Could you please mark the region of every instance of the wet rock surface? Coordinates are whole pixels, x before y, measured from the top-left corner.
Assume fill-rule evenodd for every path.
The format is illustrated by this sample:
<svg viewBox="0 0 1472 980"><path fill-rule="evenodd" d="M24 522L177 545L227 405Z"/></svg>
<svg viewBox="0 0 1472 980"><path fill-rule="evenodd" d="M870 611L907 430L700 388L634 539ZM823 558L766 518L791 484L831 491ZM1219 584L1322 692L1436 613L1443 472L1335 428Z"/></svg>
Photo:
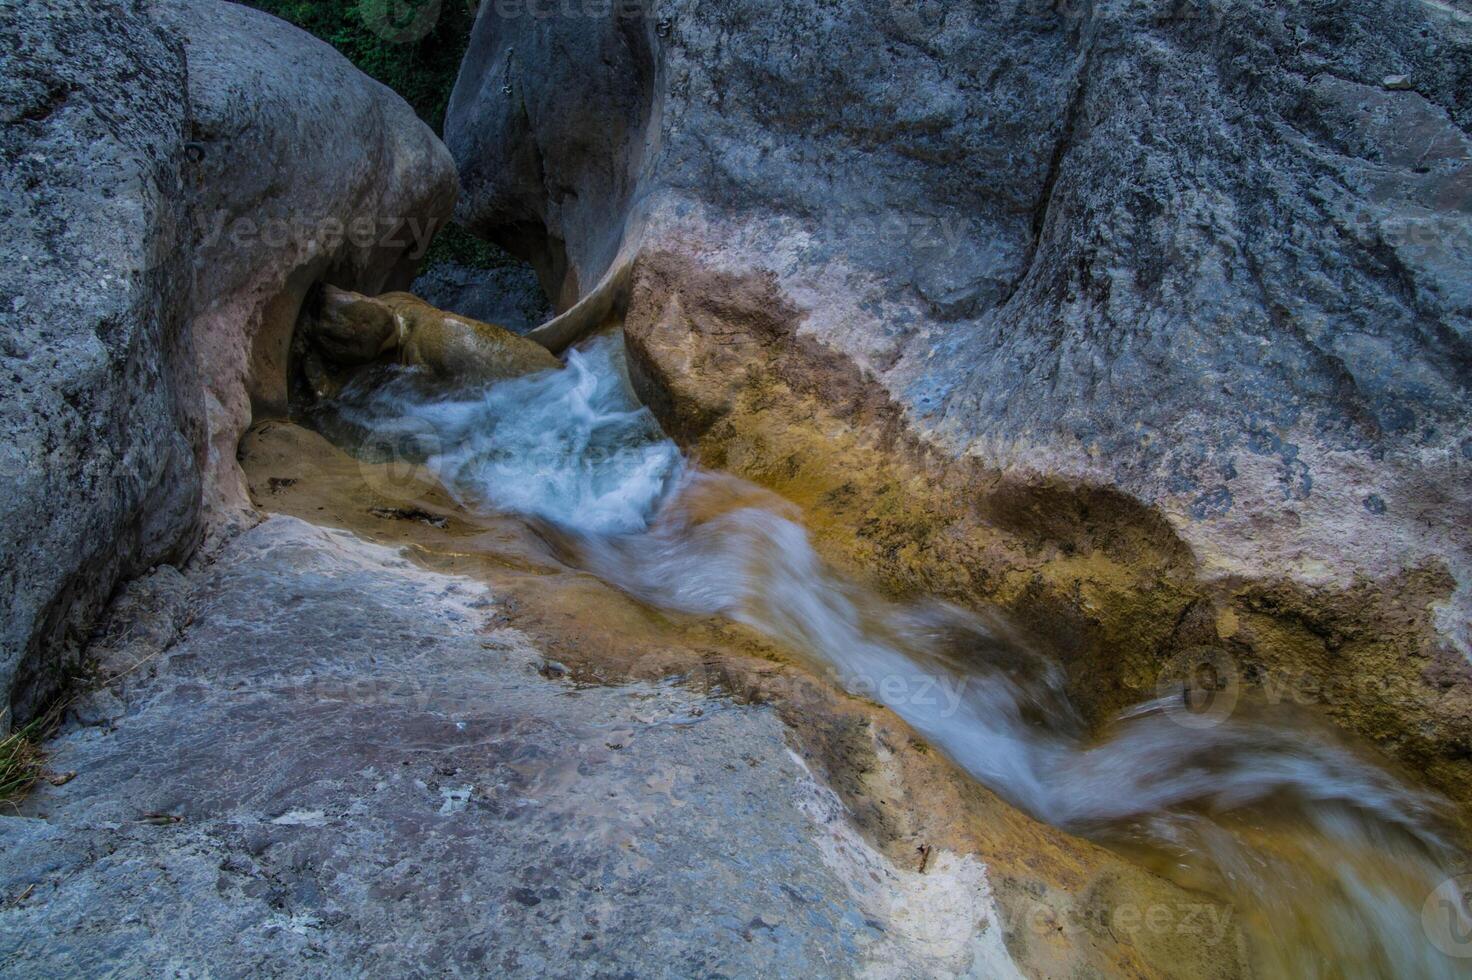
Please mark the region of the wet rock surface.
<svg viewBox="0 0 1472 980"><path fill-rule="evenodd" d="M846 827L842 808L793 755L775 712L659 683L581 687L554 670L528 635L493 623L498 598L470 580L416 569L390 549L277 516L240 537L186 590L172 571L138 583L96 656L115 683L80 704L68 729L49 746L51 767L78 775L34 794L19 817L0 820L0 962L11 977L132 970L288 975L481 971L589 976L626 971L649 975L733 974L850 975L869 966L889 975L1015 974L996 928L977 933L978 921L996 920L983 868L975 860L941 852L926 873L894 867Z"/></svg>
<svg viewBox="0 0 1472 980"><path fill-rule="evenodd" d="M743 703L770 705L789 728L787 736L806 765L842 800L842 812L825 803L820 809L851 822L896 868L929 874L966 855L983 864L997 903L1005 946L1027 976L1184 975L1228 978L1246 974L1251 953L1233 910L1202 894L1184 890L1113 853L1035 821L967 777L889 711L793 664L792 654L724 618L684 617L655 610L557 558L543 535L515 516L467 512L420 469L353 459L319 435L290 424L267 422L253 428L241 445L241 459L258 506L399 548L423 568L488 583L496 600L491 622L524 633L545 657L535 668L543 678L611 685L678 678L696 690L733 692ZM1148 907L1208 916L1221 927L1205 930L1132 928L1127 916ZM967 941L969 926L942 916L933 941L950 950ZM923 903L902 902L906 916L923 924L932 910L951 907L952 899L929 898ZM976 885L953 875L946 893L970 894ZM430 519L403 520L398 513L412 508Z"/></svg>
<svg viewBox="0 0 1472 980"><path fill-rule="evenodd" d="M473 388L539 371L560 369L563 364L543 347L500 326L440 310L411 293L395 292L372 297L326 285L320 287L300 318L293 341L295 353L318 400L334 396L355 368L388 361L418 369L427 381Z"/></svg>

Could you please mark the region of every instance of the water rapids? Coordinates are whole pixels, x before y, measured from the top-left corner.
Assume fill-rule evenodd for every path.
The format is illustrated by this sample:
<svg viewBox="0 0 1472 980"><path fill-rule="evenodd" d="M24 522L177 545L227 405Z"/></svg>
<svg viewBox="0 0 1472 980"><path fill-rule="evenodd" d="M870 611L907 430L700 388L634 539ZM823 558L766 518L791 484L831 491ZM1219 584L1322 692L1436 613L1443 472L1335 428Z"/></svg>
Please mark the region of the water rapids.
<svg viewBox="0 0 1472 980"><path fill-rule="evenodd" d="M613 333L569 353L566 368L474 390L429 394L407 372L349 386L333 423L417 454L466 509L521 514L546 526L573 562L648 604L668 610L729 617L762 632L850 690L884 703L970 775L1038 819L1125 851L1179 882L1228 898L1240 915L1264 975L1300 977L1461 977L1470 961L1446 955L1430 935L1441 928L1454 939L1472 940L1461 905L1443 898L1458 855L1446 835L1442 801L1412 789L1316 720L1245 700L1226 713L1193 700L1201 691L1164 685L1159 696L1123 714L1103 737L1091 737L1066 694L1060 665L1013 633L1002 619L938 602L893 603L833 572L815 552L797 509L768 491L689 464L633 395L623 370L621 337Z"/></svg>

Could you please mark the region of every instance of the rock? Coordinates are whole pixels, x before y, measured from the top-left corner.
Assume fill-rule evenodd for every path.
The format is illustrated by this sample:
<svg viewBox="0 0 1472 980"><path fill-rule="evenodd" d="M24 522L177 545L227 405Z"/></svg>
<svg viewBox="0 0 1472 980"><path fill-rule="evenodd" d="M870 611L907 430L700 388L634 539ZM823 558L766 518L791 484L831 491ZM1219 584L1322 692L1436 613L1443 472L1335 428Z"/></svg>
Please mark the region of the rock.
<svg viewBox="0 0 1472 980"><path fill-rule="evenodd" d="M976 933L977 921L1002 922L982 865L971 856L942 853L925 876L893 865L848 826L841 807L792 754L775 711L650 683L580 688L576 697L532 669L544 660L532 638L502 628L494 652L480 643L496 599L473 581L414 568L389 548L275 516L227 545L213 569L199 574L190 603L201 611L182 639L159 660L157 676L134 686L112 731L73 726L49 746L51 768L78 773L64 785L40 787L19 816L0 819L0 896L26 896L0 907L0 953L11 975L97 974L118 971L289 975L434 972L570 975L596 966L600 973L853 976L868 968L889 975L1020 977L997 928ZM654 698L703 712L685 725L639 725L632 716ZM612 732L640 731L617 752L604 747Z"/></svg>
<svg viewBox="0 0 1472 980"><path fill-rule="evenodd" d="M181 562L195 548L204 522L218 538L253 521L235 457L236 442L253 417L285 412L286 351L302 298L318 279L369 291L407 283L422 246L453 206L457 179L446 149L395 94L360 73L329 46L266 14L219 0L112 3L103 9L45 0L4 16L0 212L10 230L0 248L0 351L7 380L0 395L0 583L0 725L9 725L8 705L23 719L55 690L68 650L74 653L116 584L160 562Z"/></svg>
<svg viewBox="0 0 1472 980"><path fill-rule="evenodd" d="M497 326L445 313L410 293L389 293L373 298L325 285L302 321L299 338L311 353L348 368L373 363L386 354L395 354L399 363L424 368L433 380L468 385L477 385L561 367L561 362L543 347Z"/></svg>
<svg viewBox="0 0 1472 980"><path fill-rule="evenodd" d="M175 0L161 7L161 16L185 41L194 118L190 145L201 158L194 175L196 235L192 325L206 387L210 442L206 505L216 525L249 523L249 506L235 457L236 444L253 419L286 415L288 353L297 315L311 287L320 280L369 294L406 287L432 236L448 217L457 192L456 170L444 146L398 95L360 72L329 45L270 15L224 0Z"/></svg>
<svg viewBox="0 0 1472 980"><path fill-rule="evenodd" d="M651 27L630 3L617 3L601 18L586 18L570 8L551 18L521 16L521 10L491 11L477 22L448 111L445 132L459 168L466 201L461 214L468 229L491 233L491 239L532 263L553 306L562 313L590 293L618 254L652 108L653 63ZM576 184L557 184L549 193L547 179L572 178ZM543 161L558 169L555 177L541 172ZM567 248L556 239L564 234Z"/></svg>
<svg viewBox="0 0 1472 980"><path fill-rule="evenodd" d="M1387 75L1382 81L1382 85L1385 89L1395 91L1403 91L1410 90L1412 87L1409 77L1405 75Z"/></svg>
<svg viewBox="0 0 1472 980"><path fill-rule="evenodd" d="M40 0L19 10L7 2L0 20L0 236L0 656L0 733L9 729L11 707L24 719L50 694L64 649L74 653L119 579L185 556L198 538L204 410L186 318L190 256L177 245L190 219L184 200L186 165L181 150L189 128L185 58L178 41L146 17L137 4L92 5Z"/></svg>
<svg viewBox="0 0 1472 980"><path fill-rule="evenodd" d="M1058 647L1095 722L1141 697L1171 654L1202 643L1225 647L1251 677L1305 677L1344 685L1320 706L1464 799L1472 799L1471 563L1467 516L1472 513L1472 291L1471 20L1448 5L1357 0L1327 8L1253 3L1089 5L850 3L729 1L661 5L657 22L622 8L605 16L481 17L450 106L445 137L462 170L461 223L533 260L563 310L622 277L632 359L650 406L703 457L804 503L829 555L875 569L896 587L1007 605ZM1391 72L1416 79L1415 92L1382 85ZM1384 678L1397 695L1365 691L1364 677Z"/></svg>
<svg viewBox="0 0 1472 980"><path fill-rule="evenodd" d="M552 318L553 313L534 271L524 264L512 264L490 269L478 269L447 262L434 265L424 270L408 290L440 309L484 322L496 323L517 334L524 335Z"/></svg>
<svg viewBox="0 0 1472 980"><path fill-rule="evenodd" d="M324 286L315 304L306 310L297 335L306 345L322 356L340 364L356 366L372 363L385 353L398 350L407 335L408 327L387 303L353 292Z"/></svg>

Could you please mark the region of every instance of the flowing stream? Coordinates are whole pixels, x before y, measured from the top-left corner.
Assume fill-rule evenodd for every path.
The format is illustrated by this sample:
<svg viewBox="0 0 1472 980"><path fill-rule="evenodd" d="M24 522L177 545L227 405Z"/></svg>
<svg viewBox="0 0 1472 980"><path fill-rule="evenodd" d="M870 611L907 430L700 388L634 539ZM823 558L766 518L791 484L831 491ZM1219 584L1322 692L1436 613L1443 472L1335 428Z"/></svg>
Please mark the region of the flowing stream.
<svg viewBox="0 0 1472 980"><path fill-rule="evenodd" d="M1449 880L1459 861L1440 800L1409 787L1315 720L1250 702L1204 711L1187 690L1170 690L1124 714L1103 738L1092 738L1066 695L1061 666L1008 631L1005 621L938 602L895 604L836 574L817 555L795 507L751 484L689 464L635 398L624 374L621 337L613 333L569 353L567 367L473 391L427 394L407 372L349 387L336 409L337 422L419 454L464 508L523 514L550 529L574 562L654 607L724 617L752 626L853 691L882 702L972 776L1038 819L1120 849L1183 884L1223 896L1235 905L1264 975L1292 977L1454 977L1472 973L1472 962L1442 951L1472 953L1472 927Z"/></svg>

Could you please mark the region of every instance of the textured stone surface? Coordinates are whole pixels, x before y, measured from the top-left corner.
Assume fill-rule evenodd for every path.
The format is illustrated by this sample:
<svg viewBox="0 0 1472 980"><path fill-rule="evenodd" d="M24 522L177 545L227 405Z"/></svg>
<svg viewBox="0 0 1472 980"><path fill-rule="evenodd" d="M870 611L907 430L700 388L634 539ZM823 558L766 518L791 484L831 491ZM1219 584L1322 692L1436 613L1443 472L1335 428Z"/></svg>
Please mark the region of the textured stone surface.
<svg viewBox="0 0 1472 980"><path fill-rule="evenodd" d="M534 271L528 266L519 263L491 269L480 269L446 262L436 264L424 270L408 290L439 308L478 320L498 324L518 334L525 334L550 319L553 313Z"/></svg>
<svg viewBox="0 0 1472 980"><path fill-rule="evenodd" d="M466 512L421 468L359 462L315 433L277 421L252 428L242 442L241 457L254 500L265 510L347 530L366 539L401 549L426 568L487 583L495 596L494 623L520 630L578 680L609 685L676 677L701 690L735 691L744 702L770 705L787 725L790 745L838 795L855 826L899 868L917 868L920 856L972 855L986 866L1008 951L1030 977L1122 976L1230 978L1250 975L1250 945L1229 911L1197 891L1186 891L1115 854L1037 822L978 785L878 703L852 696L799 666L766 640L723 617L683 617L654 609L549 554L544 526L535 529L513 515ZM1124 929L1120 914L1151 907L1194 910L1231 926L1225 932ZM968 933L945 915L936 916L936 942L947 945ZM918 911L921 918L948 905L939 897Z"/></svg>
<svg viewBox="0 0 1472 980"><path fill-rule="evenodd" d="M410 293L396 292L370 297L324 285L303 315L296 333L305 362L312 358L339 377L388 355L402 364L422 368L425 380L471 387L539 371L560 369L562 363L544 348L499 326L444 312Z"/></svg>
<svg viewBox="0 0 1472 980"><path fill-rule="evenodd" d="M25 715L47 691L49 659L57 648L81 639L118 579L184 554L197 538L200 486L195 457L202 449L202 406L185 319L189 257L174 247L189 218L183 194L188 116L184 55L177 41L148 21L133 3L7 2L0 4L0 259L0 709L0 731L8 730L10 700Z"/></svg>
<svg viewBox="0 0 1472 980"><path fill-rule="evenodd" d="M319 278L370 291L407 279L416 242L449 213L456 191L454 168L444 147L395 94L357 72L329 46L265 14L218 0L161 3L4 3L0 26L1 216L7 230L0 243L0 349L6 381L0 390L0 710L13 700L22 718L54 689L65 649L75 649L118 581L188 553L200 535L202 491L213 527L249 520L234 447L253 415L285 410L286 348L302 297Z"/></svg>
<svg viewBox="0 0 1472 980"><path fill-rule="evenodd" d="M126 972L298 976L488 972L537 976L848 975L1018 975L1002 946L996 913L980 863L942 852L925 875L895 868L847 827L842 808L791 753L775 712L656 683L588 687L559 678L525 633L496 625L498 598L470 580L416 569L390 549L278 516L239 537L190 588L172 571L135 585L94 654L123 680L79 705L81 719L51 745L51 769L78 773L70 782L35 793L19 818L0 819L0 895L26 897L0 907L0 960L8 977Z"/></svg>
<svg viewBox="0 0 1472 980"><path fill-rule="evenodd" d="M671 2L642 15L481 18L449 112L446 138L463 171L462 222L533 258L566 307L618 269L631 269L629 339L641 347L647 394L712 460L841 517L897 585L1002 600L1079 650L1079 686L1145 690L1169 655L1203 641L1228 647L1249 675L1358 681L1393 675L1397 695L1307 696L1467 796L1472 590L1472 413L1469 408L1472 253L1472 18L1464 5L1421 2L1032 4ZM1110 692L1098 699L1104 714L1130 699ZM956 548L972 548L975 562L945 564Z"/></svg>

